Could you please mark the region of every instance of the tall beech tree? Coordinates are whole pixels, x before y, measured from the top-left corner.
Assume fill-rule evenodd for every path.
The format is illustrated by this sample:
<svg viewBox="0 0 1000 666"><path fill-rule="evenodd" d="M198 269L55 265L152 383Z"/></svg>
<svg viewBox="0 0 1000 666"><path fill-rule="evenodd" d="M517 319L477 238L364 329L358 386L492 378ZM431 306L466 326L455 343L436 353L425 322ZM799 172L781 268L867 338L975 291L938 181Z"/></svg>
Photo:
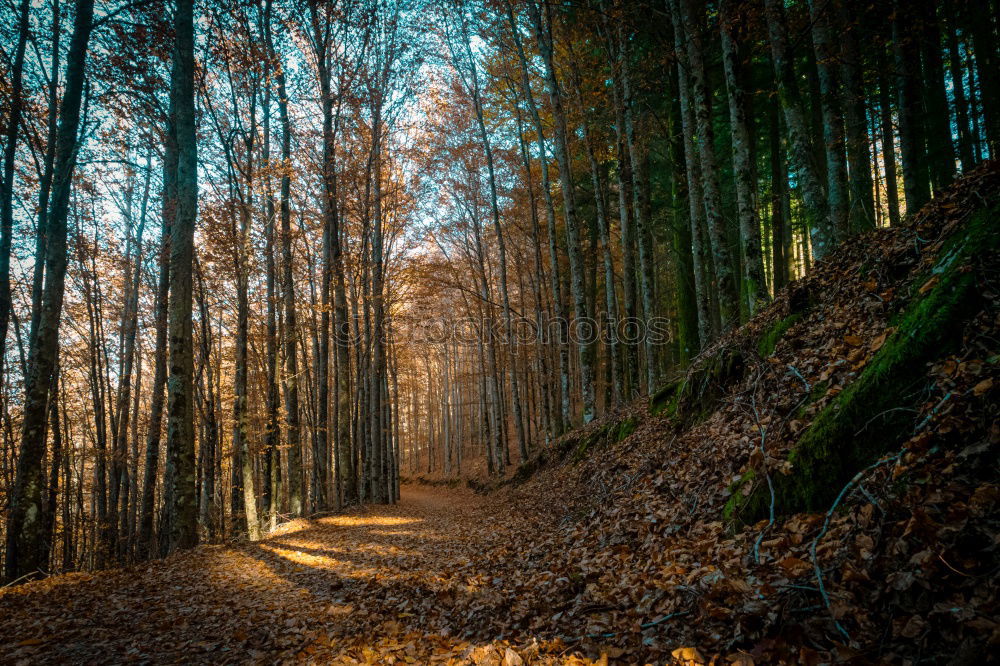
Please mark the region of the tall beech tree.
<svg viewBox="0 0 1000 666"><path fill-rule="evenodd" d="M64 91L59 113L59 126L55 151L50 207L46 227L47 243L44 290L41 300L37 333L31 340L26 381L20 448L6 529L5 576L9 581L36 575L48 567L43 557L48 551L42 507L42 496L45 485L42 462L45 455L48 403L59 356L59 337L67 263L67 223L74 170L77 162L78 132L85 85L85 68L89 43L93 27L94 0L77 0L67 62Z"/></svg>
<svg viewBox="0 0 1000 666"><path fill-rule="evenodd" d="M177 154L174 184L173 216L170 227L170 266L168 316L168 340L169 356L167 390L167 453L165 475L165 524L162 537L168 552L193 546L198 542L195 478L193 325L192 320L194 233L198 199L197 146L195 126L194 53L194 23L193 0L178 0L174 18L174 45L171 79L171 96L170 131L175 137Z"/></svg>

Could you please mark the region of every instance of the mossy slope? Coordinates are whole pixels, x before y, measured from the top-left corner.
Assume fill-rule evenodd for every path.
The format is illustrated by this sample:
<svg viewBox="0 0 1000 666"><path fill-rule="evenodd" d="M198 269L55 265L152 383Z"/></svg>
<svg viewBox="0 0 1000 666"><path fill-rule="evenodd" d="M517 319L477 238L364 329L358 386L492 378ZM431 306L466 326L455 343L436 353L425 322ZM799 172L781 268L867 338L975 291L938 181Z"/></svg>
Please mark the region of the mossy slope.
<svg viewBox="0 0 1000 666"><path fill-rule="evenodd" d="M896 446L912 432L914 425L913 412L919 401L926 374L926 364L959 347L964 324L978 311L981 301L975 273L968 270L968 261L978 253L996 250L1000 245L1000 235L995 231L996 208L982 211L944 247L932 273L939 281L909 304L898 320L897 328L858 377L815 418L788 456L793 467L790 475L772 474L777 509L784 513L803 510L814 511L825 509L842 486L856 471ZM740 492L735 492L727 513L745 521L767 516L770 504L770 495L763 483L744 499Z"/></svg>

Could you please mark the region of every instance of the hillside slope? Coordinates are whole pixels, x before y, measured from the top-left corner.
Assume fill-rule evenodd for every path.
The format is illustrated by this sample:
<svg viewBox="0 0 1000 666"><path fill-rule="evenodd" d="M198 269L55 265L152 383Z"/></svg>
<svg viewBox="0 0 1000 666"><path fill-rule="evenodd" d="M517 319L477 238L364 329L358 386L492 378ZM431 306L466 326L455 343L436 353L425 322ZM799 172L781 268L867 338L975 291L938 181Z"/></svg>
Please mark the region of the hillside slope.
<svg viewBox="0 0 1000 666"><path fill-rule="evenodd" d="M514 504L550 516L555 526L545 539L525 539L523 580L540 598L565 598L550 618L570 635L585 617L587 633L622 650L622 659L666 656L678 645L697 645L705 656L748 651L756 660L797 662L922 660L938 663L978 663L1000 648L1000 626L997 622L998 468L1000 361L1000 168L995 162L965 177L898 229L876 231L849 241L807 278L792 285L770 308L702 354L687 374L644 403L567 436L529 463L505 493Z"/></svg>

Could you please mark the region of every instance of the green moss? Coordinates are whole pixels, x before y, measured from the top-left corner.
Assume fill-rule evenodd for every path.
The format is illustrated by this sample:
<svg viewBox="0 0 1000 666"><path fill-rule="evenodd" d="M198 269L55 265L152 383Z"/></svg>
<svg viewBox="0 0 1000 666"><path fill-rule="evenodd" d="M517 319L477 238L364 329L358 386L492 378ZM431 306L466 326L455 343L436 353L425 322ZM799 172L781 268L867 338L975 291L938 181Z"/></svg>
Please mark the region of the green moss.
<svg viewBox="0 0 1000 666"><path fill-rule="evenodd" d="M762 358L767 358L773 354L777 344L791 327L801 319L803 315L800 313L794 313L774 323L771 327L761 338L758 343L758 352Z"/></svg>
<svg viewBox="0 0 1000 666"><path fill-rule="evenodd" d="M807 397L798 408L795 413L794 418L799 419L804 418L809 407L825 395L829 387L829 380L822 380L813 385L810 389L809 395Z"/></svg>
<svg viewBox="0 0 1000 666"><path fill-rule="evenodd" d="M710 357L699 360L698 364L690 369L683 380L669 383L660 389L651 396L649 409L652 414L665 414L688 426L694 425L712 413L716 407L719 398L734 378L741 375L744 365L744 358L737 348L723 348Z"/></svg>
<svg viewBox="0 0 1000 666"><path fill-rule="evenodd" d="M746 501L746 497L743 493L743 489L749 484L753 484L756 478L755 470L749 469L741 477L729 485L728 489L730 495L723 509L723 517L727 522L732 520L747 507Z"/></svg>
<svg viewBox="0 0 1000 666"><path fill-rule="evenodd" d="M650 397L650 413L655 414L666 413L667 416L675 416L677 411L679 397L683 389L684 381L680 381L670 383L657 391Z"/></svg>
<svg viewBox="0 0 1000 666"><path fill-rule="evenodd" d="M604 424L584 436L565 439L560 445L560 450L563 455L572 452L572 458L575 463L584 459L592 449L599 446L612 444L622 441L634 432L638 424L632 416L618 421L612 421Z"/></svg>
<svg viewBox="0 0 1000 666"><path fill-rule="evenodd" d="M592 446L596 438L597 433L584 437L580 438L576 443L573 453L573 462L579 462L583 460Z"/></svg>
<svg viewBox="0 0 1000 666"><path fill-rule="evenodd" d="M623 420L618 427L617 432L616 441L619 442L624 440L634 432L637 426L636 419L630 417Z"/></svg>
<svg viewBox="0 0 1000 666"><path fill-rule="evenodd" d="M511 479L511 483L515 484L520 484L528 480L537 471L546 464L548 458L544 448L538 454L519 465Z"/></svg>
<svg viewBox="0 0 1000 666"><path fill-rule="evenodd" d="M688 424L694 424L706 417L715 409L719 400L733 379L742 375L745 361L741 352L734 348L720 350L697 372L690 374L678 397L677 412Z"/></svg>
<svg viewBox="0 0 1000 666"><path fill-rule="evenodd" d="M801 437L789 457L794 469L790 475L773 474L777 506L781 512L816 511L827 508L835 495L855 472L892 448L912 430L914 408L918 403L926 375L926 363L954 350L960 345L963 325L981 306L981 298L974 273L962 269L971 256L1000 247L1000 236L992 230L993 211L983 211L945 247L935 272L940 276L939 282L909 305L899 320L898 327L856 380L841 393L820 413ZM748 522L766 515L770 501L766 488L759 487L744 501L737 499L727 513Z"/></svg>

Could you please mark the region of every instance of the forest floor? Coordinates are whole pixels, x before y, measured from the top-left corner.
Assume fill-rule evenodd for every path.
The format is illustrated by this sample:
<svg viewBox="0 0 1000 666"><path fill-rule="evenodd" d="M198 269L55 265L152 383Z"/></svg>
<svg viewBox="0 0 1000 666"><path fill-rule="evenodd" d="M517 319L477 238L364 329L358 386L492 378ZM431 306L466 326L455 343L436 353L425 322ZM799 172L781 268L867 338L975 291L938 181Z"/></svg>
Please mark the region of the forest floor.
<svg viewBox="0 0 1000 666"><path fill-rule="evenodd" d="M427 613L429 606L451 606L484 593L504 596L502 572L477 566L484 551L504 551L509 530L525 528L524 517L499 512L489 500L464 489L410 485L403 488L399 505L357 507L346 514L287 523L262 542L229 546L202 546L155 563L89 574L67 574L0 591L0 663L272 663L285 660L345 663L467 663L471 661L517 664L544 651L556 659L564 648L560 641L518 647L504 660L508 645L502 641L462 639L446 620Z"/></svg>

